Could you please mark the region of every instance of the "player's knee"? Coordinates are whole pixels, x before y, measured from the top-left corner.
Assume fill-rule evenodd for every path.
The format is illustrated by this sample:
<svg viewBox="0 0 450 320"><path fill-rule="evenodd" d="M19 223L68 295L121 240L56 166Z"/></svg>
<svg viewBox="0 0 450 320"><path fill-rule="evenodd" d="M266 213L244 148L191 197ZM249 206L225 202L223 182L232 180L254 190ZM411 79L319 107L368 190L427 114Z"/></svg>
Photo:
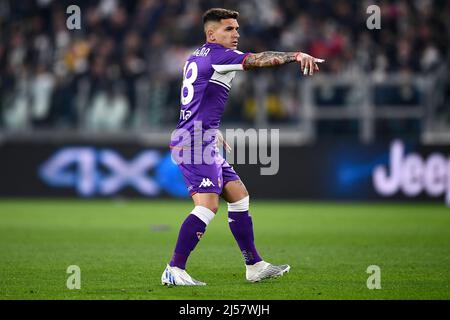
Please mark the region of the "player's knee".
<svg viewBox="0 0 450 320"><path fill-rule="evenodd" d="M215 214L217 213L219 206L218 204L214 203L203 203L199 204L196 205L198 205L206 208L213 212Z"/></svg>
<svg viewBox="0 0 450 320"><path fill-rule="evenodd" d="M209 208L214 214L216 214L219 208L218 204L216 205L215 203L214 205L210 205Z"/></svg>
<svg viewBox="0 0 450 320"><path fill-rule="evenodd" d="M206 208L210 210L215 214L217 213L219 206L219 198L217 195L213 194L197 194L193 196L193 198L195 206L201 206Z"/></svg>
<svg viewBox="0 0 450 320"><path fill-rule="evenodd" d="M248 194L245 196L237 201L232 203L228 203L228 211L233 212L244 212L249 210L249 196Z"/></svg>

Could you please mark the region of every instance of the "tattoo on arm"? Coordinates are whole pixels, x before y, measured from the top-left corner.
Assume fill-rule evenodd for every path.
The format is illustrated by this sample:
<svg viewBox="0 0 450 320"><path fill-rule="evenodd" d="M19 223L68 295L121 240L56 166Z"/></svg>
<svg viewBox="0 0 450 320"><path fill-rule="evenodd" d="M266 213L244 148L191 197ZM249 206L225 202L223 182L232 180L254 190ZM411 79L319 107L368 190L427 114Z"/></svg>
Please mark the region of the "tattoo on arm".
<svg viewBox="0 0 450 320"><path fill-rule="evenodd" d="M245 60L243 65L245 70L253 69L256 68L271 67L293 62L296 61L297 52L281 52L268 51L264 52L254 54L252 52Z"/></svg>

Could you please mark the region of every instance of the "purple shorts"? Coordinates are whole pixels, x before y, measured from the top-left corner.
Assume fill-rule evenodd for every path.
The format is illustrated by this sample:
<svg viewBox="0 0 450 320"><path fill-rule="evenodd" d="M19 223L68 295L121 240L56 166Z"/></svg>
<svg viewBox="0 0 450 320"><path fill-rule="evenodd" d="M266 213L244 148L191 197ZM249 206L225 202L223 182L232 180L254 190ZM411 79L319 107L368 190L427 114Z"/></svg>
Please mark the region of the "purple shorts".
<svg viewBox="0 0 450 320"><path fill-rule="evenodd" d="M187 188L191 196L197 193L215 193L219 195L221 194L225 184L231 181L240 180L240 178L230 164L224 159L220 153L215 154L215 162L212 164L190 164L180 163L178 164L187 186Z"/></svg>

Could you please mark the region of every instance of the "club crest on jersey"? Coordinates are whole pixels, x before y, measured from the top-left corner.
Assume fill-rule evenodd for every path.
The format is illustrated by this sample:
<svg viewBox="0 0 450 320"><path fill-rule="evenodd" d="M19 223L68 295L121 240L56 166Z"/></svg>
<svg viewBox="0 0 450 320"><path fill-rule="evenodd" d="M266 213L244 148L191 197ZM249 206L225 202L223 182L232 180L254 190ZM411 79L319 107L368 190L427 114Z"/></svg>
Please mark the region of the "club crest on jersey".
<svg viewBox="0 0 450 320"><path fill-rule="evenodd" d="M199 240L203 237L203 232L196 232L196 234Z"/></svg>
<svg viewBox="0 0 450 320"><path fill-rule="evenodd" d="M203 179L200 185L198 186L201 187L207 187L216 186L212 183L214 182L211 182L209 178L203 178Z"/></svg>

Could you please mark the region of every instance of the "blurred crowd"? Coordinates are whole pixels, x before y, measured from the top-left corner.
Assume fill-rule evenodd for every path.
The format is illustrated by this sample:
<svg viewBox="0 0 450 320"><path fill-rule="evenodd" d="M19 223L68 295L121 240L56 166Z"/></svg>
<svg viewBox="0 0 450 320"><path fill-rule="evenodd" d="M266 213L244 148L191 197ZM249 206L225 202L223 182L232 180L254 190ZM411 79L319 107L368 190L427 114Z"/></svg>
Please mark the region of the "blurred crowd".
<svg viewBox="0 0 450 320"><path fill-rule="evenodd" d="M86 128L94 130L114 130L120 128L156 127L175 123L178 119L181 69L187 56L197 47L205 43L201 19L204 10L213 7L223 7L240 11L240 51L260 52L268 50L281 51L304 51L327 60L321 72L339 75L358 72L371 75L380 79L393 72L424 75L440 72L445 75L441 82L445 97L436 108L450 117L448 80L450 60L450 2L445 0L362 1L358 0L231 0L227 1L205 0L138 0L134 1L116 0L0 0L0 127L13 129L36 128ZM376 3L381 9L381 30L369 30L366 25L368 15L365 8ZM77 5L81 11L81 29L69 30L66 23L71 14L65 11L71 5ZM244 105L251 106L250 101L238 101Z"/></svg>

